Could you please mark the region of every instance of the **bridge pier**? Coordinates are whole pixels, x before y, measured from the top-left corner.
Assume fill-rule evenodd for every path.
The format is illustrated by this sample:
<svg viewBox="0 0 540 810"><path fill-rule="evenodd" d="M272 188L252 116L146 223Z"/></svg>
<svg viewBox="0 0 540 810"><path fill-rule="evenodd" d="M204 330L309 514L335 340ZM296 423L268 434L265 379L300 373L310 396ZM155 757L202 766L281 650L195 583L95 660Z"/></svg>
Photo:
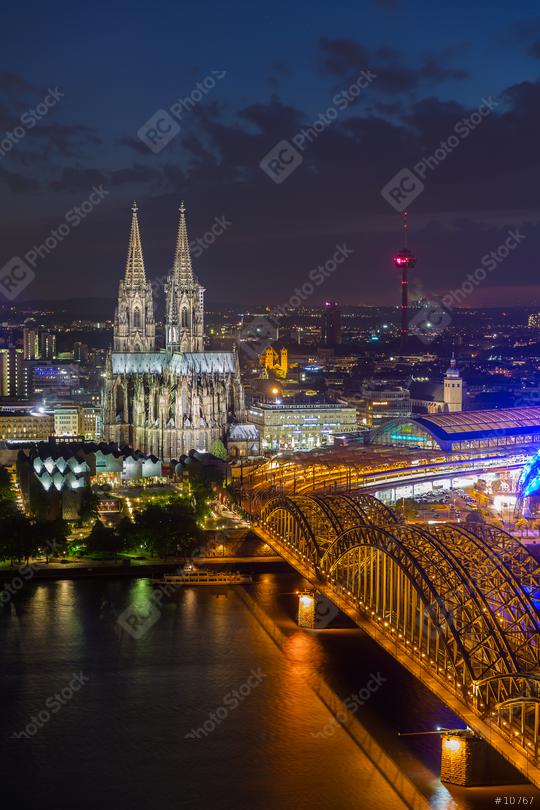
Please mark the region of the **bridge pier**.
<svg viewBox="0 0 540 810"><path fill-rule="evenodd" d="M307 629L323 629L327 627L339 613L339 609L330 600L317 590L312 589L298 592L299 601L298 608L298 626Z"/></svg>
<svg viewBox="0 0 540 810"><path fill-rule="evenodd" d="M311 591L298 592L299 603L298 601L298 614L297 619L299 627L310 629L315 629L316 613L316 600L315 591Z"/></svg>
<svg viewBox="0 0 540 810"><path fill-rule="evenodd" d="M465 787L509 784L513 784L525 781L507 761L502 757L485 741L469 730L443 733L441 737L441 781Z"/></svg>

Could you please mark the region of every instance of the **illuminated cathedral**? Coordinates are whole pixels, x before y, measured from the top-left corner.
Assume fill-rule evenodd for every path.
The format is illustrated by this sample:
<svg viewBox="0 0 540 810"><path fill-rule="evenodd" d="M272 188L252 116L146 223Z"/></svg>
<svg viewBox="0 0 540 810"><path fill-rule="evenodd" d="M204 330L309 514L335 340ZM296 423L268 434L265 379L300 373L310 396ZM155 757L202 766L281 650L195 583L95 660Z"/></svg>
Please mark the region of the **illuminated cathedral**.
<svg viewBox="0 0 540 810"><path fill-rule="evenodd" d="M105 438L122 446L126 445L165 460L178 459L192 449L209 450L215 440L226 440L228 426L244 418L244 397L236 351L204 351L204 289L193 274L184 208L182 203L173 265L165 285L165 349L156 349L156 327L152 287L146 276L136 204L132 209L132 220L125 274L119 285L118 301L115 314L113 349L107 359L103 400Z"/></svg>

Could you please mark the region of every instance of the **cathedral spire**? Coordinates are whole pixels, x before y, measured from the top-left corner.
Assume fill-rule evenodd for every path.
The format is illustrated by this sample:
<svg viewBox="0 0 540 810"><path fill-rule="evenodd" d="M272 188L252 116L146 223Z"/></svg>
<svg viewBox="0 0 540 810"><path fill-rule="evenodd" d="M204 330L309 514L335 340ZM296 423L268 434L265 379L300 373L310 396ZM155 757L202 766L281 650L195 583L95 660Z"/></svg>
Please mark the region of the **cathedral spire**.
<svg viewBox="0 0 540 810"><path fill-rule="evenodd" d="M153 303L152 288L146 277L137 213L138 209L134 201L132 208L132 220L127 260L124 278L119 283L118 303L116 309L114 325L114 352L146 352L155 350L155 321Z"/></svg>
<svg viewBox="0 0 540 810"><path fill-rule="evenodd" d="M182 200L179 210L180 214L177 241L174 262L174 269L173 273L180 287L190 287L193 283L193 278L190 251L185 216L185 206Z"/></svg>
<svg viewBox="0 0 540 810"><path fill-rule="evenodd" d="M137 212L139 211L135 201L132 206L132 220L125 275L125 281L128 286L135 286L146 283L146 278L142 248Z"/></svg>

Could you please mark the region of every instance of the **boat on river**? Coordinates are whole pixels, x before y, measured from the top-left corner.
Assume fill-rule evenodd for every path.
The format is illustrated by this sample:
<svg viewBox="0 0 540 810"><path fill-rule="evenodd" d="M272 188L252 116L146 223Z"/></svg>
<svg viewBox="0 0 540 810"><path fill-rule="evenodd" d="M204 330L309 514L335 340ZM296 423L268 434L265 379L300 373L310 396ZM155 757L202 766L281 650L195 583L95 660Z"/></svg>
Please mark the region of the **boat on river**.
<svg viewBox="0 0 540 810"><path fill-rule="evenodd" d="M151 579L151 584L159 586L175 586L177 587L199 585L212 585L216 586L231 585L240 585L252 583L253 579L251 575L238 572L213 571L205 569L198 569L194 567L186 567L181 572L174 574L166 574L159 578Z"/></svg>

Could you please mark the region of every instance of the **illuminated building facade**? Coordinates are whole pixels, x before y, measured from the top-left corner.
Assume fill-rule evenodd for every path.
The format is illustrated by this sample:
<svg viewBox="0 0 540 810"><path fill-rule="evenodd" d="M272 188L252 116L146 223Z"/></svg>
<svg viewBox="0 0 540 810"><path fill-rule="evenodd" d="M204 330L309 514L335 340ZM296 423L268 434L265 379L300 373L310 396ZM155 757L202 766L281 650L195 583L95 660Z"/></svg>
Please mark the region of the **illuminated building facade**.
<svg viewBox="0 0 540 810"><path fill-rule="evenodd" d="M62 438L73 437L82 437L87 440L94 441L101 438L102 432L101 411L99 407L59 403L51 407L47 406L41 406L31 409L27 407L12 408L6 407L0 408L0 441L14 442L37 441L47 441L52 437Z"/></svg>
<svg viewBox="0 0 540 810"><path fill-rule="evenodd" d="M426 413L430 414L459 412L463 410L467 400L467 392L466 385L460 374L454 354L452 354L450 365L445 374L442 383L429 381L425 382L413 381L411 385L411 393L412 409L414 413Z"/></svg>
<svg viewBox="0 0 540 810"><path fill-rule="evenodd" d="M34 395L68 397L74 390L80 387L79 365L75 363L64 363L58 362L52 363L39 361L24 361L24 373L25 389L30 397Z"/></svg>
<svg viewBox="0 0 540 810"><path fill-rule="evenodd" d="M57 356L56 339L56 335L55 333L48 331L41 332L39 337L40 355L40 359L49 360L53 360Z"/></svg>
<svg viewBox="0 0 540 810"><path fill-rule="evenodd" d="M123 482L160 478L162 474L162 466L159 460L128 448L120 450L114 445L104 443L82 442L57 442L52 440L18 452L17 461L17 477L26 509L32 514L48 519L60 517L69 520L78 519L82 493L94 483L104 483L119 484Z"/></svg>
<svg viewBox="0 0 540 810"><path fill-rule="evenodd" d="M306 450L333 444L333 434L356 431L357 423L356 410L343 404L337 403L276 403L256 403L249 408L249 420L259 429L262 451L289 449Z"/></svg>
<svg viewBox="0 0 540 810"><path fill-rule="evenodd" d="M450 366L446 372L444 379L444 395L443 410L447 412L457 412L463 410L463 381L459 372L454 355L452 355Z"/></svg>
<svg viewBox="0 0 540 810"><path fill-rule="evenodd" d="M105 438L122 446L129 445L166 460L177 458L193 449L208 450L215 439L226 440L228 424L243 417L244 397L237 354L233 351L205 352L203 343L204 289L193 275L184 208L182 203L173 267L166 282L165 351L156 351L155 326L151 286L146 277L136 205L132 210L132 220L126 269L120 286L114 326L114 347L107 359L103 402Z"/></svg>
<svg viewBox="0 0 540 810"><path fill-rule="evenodd" d="M23 398L28 396L28 386L25 378L23 364L23 350L15 347L0 348L0 396L12 398Z"/></svg>
<svg viewBox="0 0 540 810"><path fill-rule="evenodd" d="M23 329L23 348L24 360L53 360L56 356L56 334L47 330L40 330L34 326L28 326Z"/></svg>
<svg viewBox="0 0 540 810"><path fill-rule="evenodd" d="M39 334L37 328L33 327L25 327L23 330L23 352L25 360L34 360L39 359Z"/></svg>
<svg viewBox="0 0 540 810"><path fill-rule="evenodd" d="M278 353L272 346L268 346L259 357L259 363L268 371L272 372L277 376L281 378L286 378L288 371L288 350L283 346Z"/></svg>
<svg viewBox="0 0 540 810"><path fill-rule="evenodd" d="M358 404L359 424L369 427L377 427L382 423L391 419L406 417L411 414L411 404L409 391L401 386L391 385L385 382L370 382L362 386L361 393Z"/></svg>
<svg viewBox="0 0 540 810"><path fill-rule="evenodd" d="M59 404L54 406L54 435L61 437L74 437L80 435L80 408L75 405L65 405Z"/></svg>
<svg viewBox="0 0 540 810"><path fill-rule="evenodd" d="M54 418L52 414L48 413L37 413L26 411L9 411L1 409L0 412L0 441L47 441L54 432Z"/></svg>

